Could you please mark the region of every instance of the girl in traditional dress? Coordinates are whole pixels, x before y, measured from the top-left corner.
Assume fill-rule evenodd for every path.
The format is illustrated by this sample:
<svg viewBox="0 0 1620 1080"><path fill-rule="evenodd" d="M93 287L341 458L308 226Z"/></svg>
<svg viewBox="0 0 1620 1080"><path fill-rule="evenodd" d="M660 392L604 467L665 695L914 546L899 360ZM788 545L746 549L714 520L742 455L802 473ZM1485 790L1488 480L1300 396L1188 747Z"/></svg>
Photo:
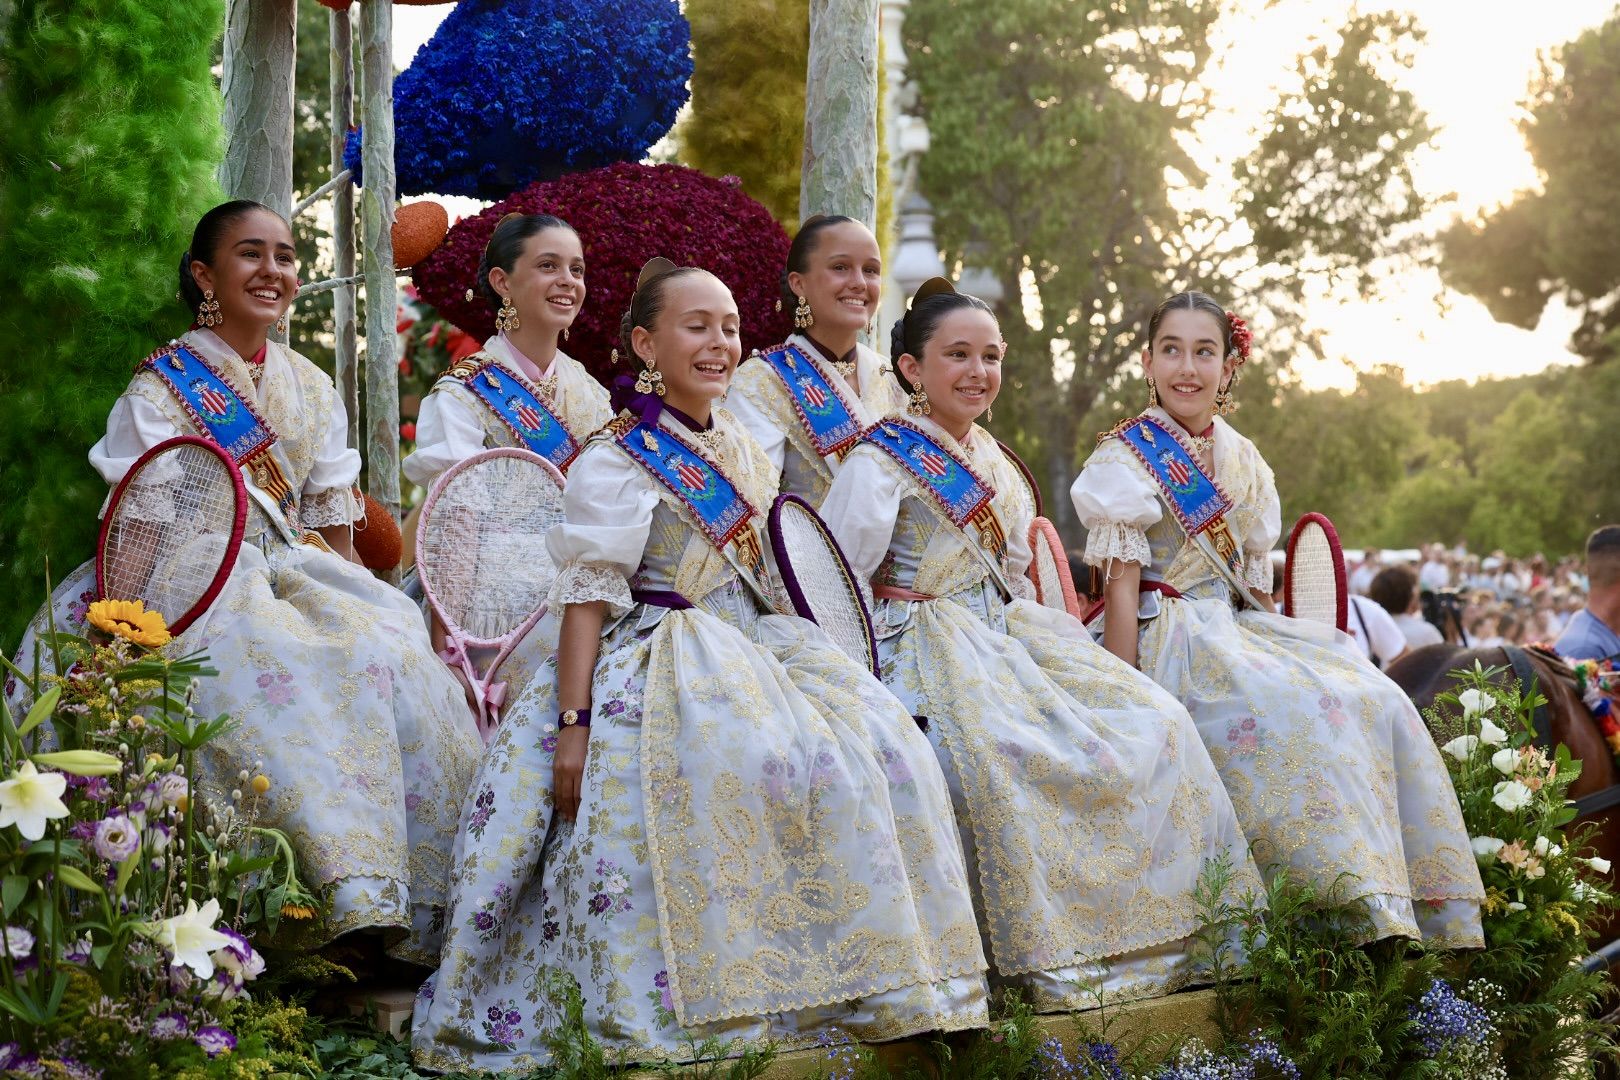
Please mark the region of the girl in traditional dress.
<svg viewBox="0 0 1620 1080"><path fill-rule="evenodd" d="M808 621L777 615L760 517L776 493L776 473L745 430L713 401L724 394L739 357L737 309L726 287L707 272L654 260L643 272L625 320L623 348L643 366L633 389L625 376L616 392L627 409L589 442L568 476L564 521L547 539L560 573L550 603L564 612L555 662L530 682L502 722L465 808L442 965L417 1002L413 1043L419 1062L442 1069L531 1067L549 1060L542 1036L560 1022L558 978L578 984L590 1034L635 1060L680 1060L691 1052L690 1036L803 1045L831 1024L870 1041L986 1023L984 962L945 785L910 714Z"/></svg>
<svg viewBox="0 0 1620 1080"><path fill-rule="evenodd" d="M1033 493L1014 464L975 420L991 406L1000 387L1003 344L987 305L936 278L923 286L892 334L896 371L910 392L909 406L878 421L845 456L821 510L860 580L872 582L883 682L928 724L928 734L949 782L993 971L1046 1011L1165 993L1194 977L1187 941L1199 927L1195 891L1210 860L1229 861L1234 899L1259 887L1234 812L1185 710L1161 689L1096 646L1077 620L1029 601L1027 531L1033 516Z"/></svg>
<svg viewBox="0 0 1620 1080"><path fill-rule="evenodd" d="M1089 532L1085 561L1106 571L1103 643L1124 662L1137 665L1188 706L1263 865L1282 865L1327 893L1362 901L1371 919L1372 939L1405 935L1445 946L1482 945L1478 906L1484 894L1453 787L1420 716L1405 695L1336 631L1273 613L1270 550L1280 534L1280 505L1271 471L1253 444L1215 414L1231 411L1238 365L1248 356L1249 330L1204 293L1186 292L1167 299L1152 316L1144 359L1151 407L1104 436L1071 489L1076 510Z"/></svg>
<svg viewBox="0 0 1620 1080"><path fill-rule="evenodd" d="M566 472L587 438L612 417L607 391L575 360L558 347L586 300L585 265L580 237L565 221L546 214L509 214L499 221L485 249L476 288L496 311L497 333L486 341L482 350L453 364L423 401L418 423L416 448L401 464L406 477L426 489L449 467L487 448L516 446L532 450ZM499 681L485 691L495 701L514 698L542 660L549 641L544 632L530 634L501 665ZM428 610L436 647L445 648L443 632ZM455 654L441 652L453 664Z"/></svg>
<svg viewBox="0 0 1620 1080"><path fill-rule="evenodd" d="M474 777L482 746L460 689L433 653L420 614L404 596L349 560L359 454L345 445L347 418L331 379L307 359L266 335L289 308L298 288L288 223L263 205L239 199L204 214L180 267L180 291L201 323L145 360L110 413L105 437L90 450L90 462L110 485L119 481L144 451L176 435L193 435L219 442L194 388L170 375L180 363L208 368L234 406L257 417L275 441L239 462L252 501L245 538L230 577L212 607L169 646L174 655L205 651L219 675L199 682L193 706L201 716L229 713L238 725L204 747L199 780L229 789L240 771L260 761L271 780L265 821L290 835L304 882L323 888L330 905L319 941L353 930L381 929L395 956L430 965L437 957L448 865L462 793ZM49 618L76 633L85 632L85 606L96 596L92 563L69 576L31 627L22 649L26 671Z"/></svg>
<svg viewBox="0 0 1620 1080"><path fill-rule="evenodd" d="M792 307L797 331L783 343L742 365L726 404L760 444L781 475L781 489L820 505L843 456L872 420L903 407L905 400L882 357L857 339L877 313L883 268L877 241L865 225L849 217L816 215L805 221L790 247L782 286L783 302Z"/></svg>

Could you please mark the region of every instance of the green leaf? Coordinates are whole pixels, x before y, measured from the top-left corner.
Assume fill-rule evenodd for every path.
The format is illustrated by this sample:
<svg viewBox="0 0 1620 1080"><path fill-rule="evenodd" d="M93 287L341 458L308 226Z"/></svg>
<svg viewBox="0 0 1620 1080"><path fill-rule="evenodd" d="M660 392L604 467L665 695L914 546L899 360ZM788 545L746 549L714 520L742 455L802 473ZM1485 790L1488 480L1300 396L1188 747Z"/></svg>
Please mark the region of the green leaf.
<svg viewBox="0 0 1620 1080"><path fill-rule="evenodd" d="M57 876L65 885L82 892L89 892L99 895L104 893L102 886L90 878L77 868L66 864L57 867Z"/></svg>
<svg viewBox="0 0 1620 1080"><path fill-rule="evenodd" d="M53 686L37 699L28 712L22 724L18 729L18 736L27 734L53 714L54 710L62 695L62 686L58 684Z"/></svg>
<svg viewBox="0 0 1620 1080"><path fill-rule="evenodd" d="M0 906L6 916L10 916L24 900L30 884L30 878L24 875L9 874L0 880Z"/></svg>

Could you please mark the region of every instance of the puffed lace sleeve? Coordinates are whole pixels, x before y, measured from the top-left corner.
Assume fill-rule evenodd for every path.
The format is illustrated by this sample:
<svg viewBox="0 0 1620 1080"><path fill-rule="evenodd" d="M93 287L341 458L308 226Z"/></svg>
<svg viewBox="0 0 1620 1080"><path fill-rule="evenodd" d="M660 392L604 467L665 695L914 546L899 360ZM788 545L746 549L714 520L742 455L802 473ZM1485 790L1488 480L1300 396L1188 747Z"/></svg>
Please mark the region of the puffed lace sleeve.
<svg viewBox="0 0 1620 1080"><path fill-rule="evenodd" d="M456 388L439 385L423 399L418 417L416 448L401 462L405 477L425 489L453 465L484 449L486 433L475 404Z"/></svg>
<svg viewBox="0 0 1620 1080"><path fill-rule="evenodd" d="M361 461L358 451L347 446L347 416L341 399L333 387L329 394L328 415L321 448L304 484L299 501L299 522L307 527L346 526L360 516L360 509L351 491L359 476Z"/></svg>
<svg viewBox="0 0 1620 1080"><path fill-rule="evenodd" d="M726 396L725 407L749 433L762 450L778 474L784 469L787 433L763 403L774 390L771 384L780 382L766 368L766 362L759 358L751 358L740 368L731 390Z"/></svg>
<svg viewBox="0 0 1620 1080"><path fill-rule="evenodd" d="M819 512L843 551L858 582L868 585L889 549L898 518L900 505L906 493L903 480L885 465L880 449L860 444L848 454L835 477Z"/></svg>
<svg viewBox="0 0 1620 1080"><path fill-rule="evenodd" d="M111 487L119 483L142 454L165 440L178 436L181 432L156 404L139 394L125 394L115 402L109 414L105 436L90 449L89 462ZM125 512L153 522L172 521L174 512L172 488L160 481L146 486L132 485L126 493Z"/></svg>
<svg viewBox="0 0 1620 1080"><path fill-rule="evenodd" d="M633 605L628 581L641 564L660 494L644 470L611 445L600 441L586 448L571 468L564 494L564 519L547 534L547 549L559 570L548 601L552 607L605 600L613 617L623 616Z"/></svg>
<svg viewBox="0 0 1620 1080"><path fill-rule="evenodd" d="M1243 541L1244 553L1243 582L1247 585L1267 594L1271 593L1273 577L1271 551L1281 536L1281 508L1273 471L1252 445L1248 448L1255 458L1255 475L1254 497L1259 511L1253 528Z"/></svg>
<svg viewBox="0 0 1620 1080"><path fill-rule="evenodd" d="M1139 466L1117 439L1107 439L1093 454L1072 486L1070 494L1078 516L1089 532L1084 560L1088 565L1102 566L1115 559L1147 566L1151 560L1151 550L1144 532L1162 518L1163 509L1150 480L1143 476Z"/></svg>

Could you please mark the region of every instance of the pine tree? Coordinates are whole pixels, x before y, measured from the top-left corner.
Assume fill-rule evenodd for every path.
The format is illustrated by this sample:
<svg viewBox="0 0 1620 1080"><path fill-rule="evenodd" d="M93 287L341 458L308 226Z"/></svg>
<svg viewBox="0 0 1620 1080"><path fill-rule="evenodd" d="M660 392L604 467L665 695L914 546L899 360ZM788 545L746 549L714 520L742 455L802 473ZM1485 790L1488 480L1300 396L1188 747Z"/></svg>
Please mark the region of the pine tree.
<svg viewBox="0 0 1620 1080"><path fill-rule="evenodd" d="M221 154L220 103L209 66L224 17L218 0L14 0L0 42L0 235L6 239L0 266L0 329L10 354L0 371L0 644L14 646L22 626L41 600L45 559L58 579L91 554L106 485L86 462L86 451L102 435L108 411L139 359L186 325L186 313L175 300L177 267L198 216L220 197L214 176Z"/></svg>

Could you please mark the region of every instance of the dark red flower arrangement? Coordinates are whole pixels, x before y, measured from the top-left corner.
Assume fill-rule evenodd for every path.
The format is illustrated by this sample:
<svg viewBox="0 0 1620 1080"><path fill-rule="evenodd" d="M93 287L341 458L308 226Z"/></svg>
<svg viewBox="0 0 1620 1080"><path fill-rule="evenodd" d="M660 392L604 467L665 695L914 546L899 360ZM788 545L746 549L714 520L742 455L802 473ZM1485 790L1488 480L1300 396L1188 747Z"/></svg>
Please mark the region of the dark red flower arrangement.
<svg viewBox="0 0 1620 1080"><path fill-rule="evenodd" d="M1231 354L1241 364L1249 360L1252 341L1252 332L1245 320L1228 310L1227 316L1230 327Z"/></svg>
<svg viewBox="0 0 1620 1080"><path fill-rule="evenodd" d="M481 341L494 333L494 313L481 297L467 301L485 245L497 222L508 213L551 213L570 223L580 233L586 261L587 298L563 348L606 385L616 373L629 370L622 359L616 367L610 359L638 272L647 260L657 255L714 272L732 291L741 314L743 355L783 340L790 329L790 314L776 311L780 280L790 240L770 212L743 193L735 180L720 180L681 166L620 163L531 185L451 227L443 245L414 269L413 278L422 298L457 326Z"/></svg>

